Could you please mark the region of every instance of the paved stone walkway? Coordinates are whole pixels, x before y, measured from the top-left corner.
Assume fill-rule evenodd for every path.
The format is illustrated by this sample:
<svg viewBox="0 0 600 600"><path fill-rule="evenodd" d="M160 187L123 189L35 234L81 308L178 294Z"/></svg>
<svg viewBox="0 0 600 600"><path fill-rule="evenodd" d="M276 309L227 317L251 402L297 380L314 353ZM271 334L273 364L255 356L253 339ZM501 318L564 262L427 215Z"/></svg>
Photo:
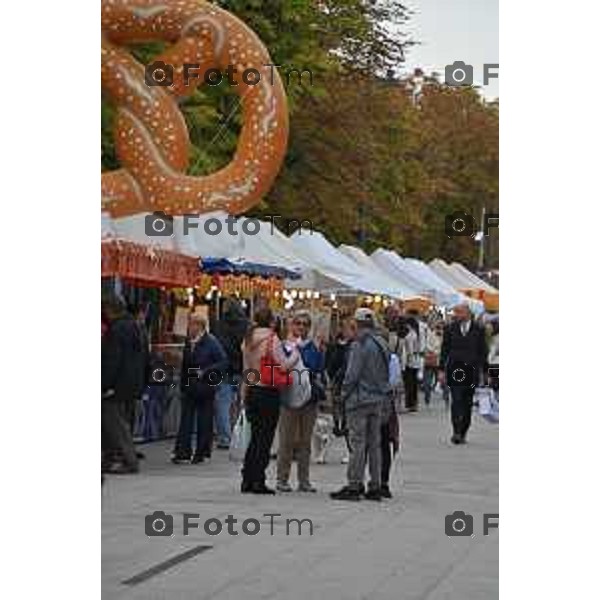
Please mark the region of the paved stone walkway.
<svg viewBox="0 0 600 600"><path fill-rule="evenodd" d="M498 428L475 416L469 445L456 447L449 444L448 415L442 403L402 418L403 442L402 460L394 465L394 500L383 502L338 503L330 500L327 494L344 483L345 466L340 464L341 448L339 443L330 454L328 465L312 465L313 481L320 491L313 495L293 494L264 497L239 494L239 464L229 462L227 453L216 451L210 464L173 466L168 461L170 444L162 443L143 447L147 456L140 476L107 478L103 491L102 518L102 591L104 599L169 600L250 600L258 599L309 600L490 600L498 597L498 529L483 535L484 513L498 513ZM474 537L446 537L444 516L458 510L473 514ZM160 510L174 517L173 537L146 537L145 516ZM199 513L198 528L183 536L183 513ZM214 517L223 522L222 534L210 537L204 530L204 522ZM253 536L242 533L242 522L254 518L260 523L260 532ZM306 521L299 536L297 522L286 525L286 519L311 519L313 536ZM228 535L228 514L239 520L232 526L240 535ZM276 512L280 517L265 516Z"/></svg>

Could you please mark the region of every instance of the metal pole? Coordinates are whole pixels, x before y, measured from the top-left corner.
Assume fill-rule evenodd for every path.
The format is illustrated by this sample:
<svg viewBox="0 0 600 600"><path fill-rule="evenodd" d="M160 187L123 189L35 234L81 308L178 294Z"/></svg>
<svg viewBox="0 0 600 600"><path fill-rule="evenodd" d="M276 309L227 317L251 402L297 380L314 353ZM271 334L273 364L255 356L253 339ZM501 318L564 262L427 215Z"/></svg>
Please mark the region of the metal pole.
<svg viewBox="0 0 600 600"><path fill-rule="evenodd" d="M484 270L485 256L485 237L484 233L486 212L486 208L484 206L482 209L481 232L478 267L480 272Z"/></svg>

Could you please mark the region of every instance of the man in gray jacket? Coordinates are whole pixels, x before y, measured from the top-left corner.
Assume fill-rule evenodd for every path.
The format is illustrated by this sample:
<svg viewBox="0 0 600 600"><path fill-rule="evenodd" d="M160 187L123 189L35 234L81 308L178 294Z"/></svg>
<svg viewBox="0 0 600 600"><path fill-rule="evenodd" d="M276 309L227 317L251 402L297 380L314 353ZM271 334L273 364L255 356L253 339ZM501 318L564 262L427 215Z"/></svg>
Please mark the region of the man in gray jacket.
<svg viewBox="0 0 600 600"><path fill-rule="evenodd" d="M369 487L364 497L371 500L381 500L381 446L380 433L382 412L390 390L389 379L389 362L390 354L386 342L375 328L375 315L370 309L362 308L356 311L355 318L358 330L357 337L350 350L348 365L342 386L342 394L349 436L350 458L347 471L348 485L330 495L333 500L360 500L364 481L365 465L368 458L370 479Z"/></svg>

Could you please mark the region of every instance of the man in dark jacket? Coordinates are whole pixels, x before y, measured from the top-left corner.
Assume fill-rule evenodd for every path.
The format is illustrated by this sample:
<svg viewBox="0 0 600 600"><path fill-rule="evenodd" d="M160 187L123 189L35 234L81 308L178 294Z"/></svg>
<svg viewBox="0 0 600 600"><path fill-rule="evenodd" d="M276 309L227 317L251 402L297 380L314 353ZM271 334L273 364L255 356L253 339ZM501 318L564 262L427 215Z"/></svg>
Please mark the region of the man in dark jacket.
<svg viewBox="0 0 600 600"><path fill-rule="evenodd" d="M103 320L109 325L102 339L101 359L102 425L102 435L103 451L106 457L113 459L117 455L121 462L117 464L113 462L106 465L107 471L119 473L136 473L139 468L127 415L131 414L132 407L140 396L145 384L145 374L148 355L144 339L136 322L126 310L124 303L115 296L106 296L102 302Z"/></svg>
<svg viewBox="0 0 600 600"><path fill-rule="evenodd" d="M192 460L193 464L203 462L205 458L210 458L212 450L213 416L213 406L215 391L221 379L225 377L228 363L226 354L218 340L207 331L207 321L199 315L192 315L189 324L189 336L186 342L183 356L181 376L181 414L180 425L172 461L176 463ZM195 419L196 425L196 449L192 458L191 441Z"/></svg>
<svg viewBox="0 0 600 600"><path fill-rule="evenodd" d="M370 500L381 501L381 418L385 403L389 400L390 387L389 382L389 362L390 354L386 342L376 329L375 315L369 308L359 308L354 315L358 329L357 338L351 346L347 368L342 386L342 394L349 432L350 456L347 473L348 485L329 495L334 500L360 500L363 486L366 462L368 459L370 480L367 493L363 496Z"/></svg>
<svg viewBox="0 0 600 600"><path fill-rule="evenodd" d="M450 388L452 400L451 409L451 414L453 433L451 440L453 444L464 444L470 426L474 392L475 388L481 380L483 370L487 360L487 347L484 329L474 321L468 305L460 305L454 308L454 321L445 329L442 345L440 359L440 382L443 386L446 382Z"/></svg>

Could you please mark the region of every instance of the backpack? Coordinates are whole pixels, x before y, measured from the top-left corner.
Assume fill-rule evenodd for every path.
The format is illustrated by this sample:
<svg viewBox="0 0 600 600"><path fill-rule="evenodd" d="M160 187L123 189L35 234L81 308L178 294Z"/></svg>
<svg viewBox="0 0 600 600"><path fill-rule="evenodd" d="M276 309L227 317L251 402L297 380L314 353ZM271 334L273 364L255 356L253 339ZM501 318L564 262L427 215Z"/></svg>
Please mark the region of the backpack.
<svg viewBox="0 0 600 600"><path fill-rule="evenodd" d="M397 387L400 385L402 374L401 364L398 356L395 352L393 353L386 350L380 343L374 335L370 335L371 338L375 343L385 358L387 358L388 366L388 384L392 387ZM389 352L389 358L386 356Z"/></svg>

